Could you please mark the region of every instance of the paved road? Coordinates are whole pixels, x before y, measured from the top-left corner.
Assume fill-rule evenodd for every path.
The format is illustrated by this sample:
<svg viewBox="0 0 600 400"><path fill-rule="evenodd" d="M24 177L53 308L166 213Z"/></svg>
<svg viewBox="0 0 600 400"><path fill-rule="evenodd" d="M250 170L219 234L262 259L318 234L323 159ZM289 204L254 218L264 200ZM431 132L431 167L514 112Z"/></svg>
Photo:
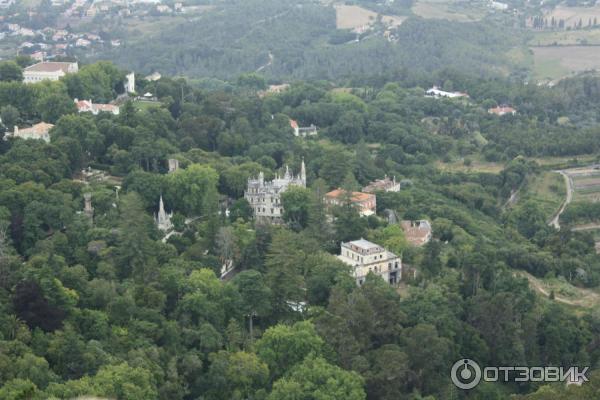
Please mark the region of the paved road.
<svg viewBox="0 0 600 400"><path fill-rule="evenodd" d="M555 215L550 221L548 225L555 227L556 229L560 229L559 218L565 209L568 204L572 201L573 191L573 185L572 178L564 171L560 170L555 172L559 173L564 177L567 191L565 200Z"/></svg>

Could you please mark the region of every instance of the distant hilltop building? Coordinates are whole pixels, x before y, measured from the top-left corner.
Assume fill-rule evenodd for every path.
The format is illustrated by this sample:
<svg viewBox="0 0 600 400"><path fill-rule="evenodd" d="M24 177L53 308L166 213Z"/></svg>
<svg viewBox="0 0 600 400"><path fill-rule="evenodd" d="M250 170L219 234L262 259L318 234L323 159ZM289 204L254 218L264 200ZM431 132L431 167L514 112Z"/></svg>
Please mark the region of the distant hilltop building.
<svg viewBox="0 0 600 400"><path fill-rule="evenodd" d="M368 273L371 272L382 277L387 282L391 284L396 284L402 279L402 265L401 258L393 253L388 251L383 247L361 238L361 239L345 243L341 242L341 249L338 258L345 263L353 267L353 275L358 285L362 285Z"/></svg>
<svg viewBox="0 0 600 400"><path fill-rule="evenodd" d="M516 110L510 106L502 105L503 106L499 106L492 108L488 109L488 113L498 115L496 116L501 116L509 114L510 115L514 115L516 114Z"/></svg>
<svg viewBox="0 0 600 400"><path fill-rule="evenodd" d="M120 109L118 106L110 104L103 104L93 103L91 99L89 100L81 100L75 99L74 101L79 113L86 112L90 112L95 115L97 115L101 112L108 112L114 115L119 115Z"/></svg>
<svg viewBox="0 0 600 400"><path fill-rule="evenodd" d="M159 230L166 232L172 229L173 227L171 220L173 213L167 214L164 208L163 198L161 194L159 202L159 210L155 217L155 221Z"/></svg>
<svg viewBox="0 0 600 400"><path fill-rule="evenodd" d="M407 240L411 245L416 246L421 246L427 243L431 240L432 236L432 231L431 224L426 220L418 220L414 221L410 220L401 221L401 226L405 234Z"/></svg>
<svg viewBox="0 0 600 400"><path fill-rule="evenodd" d="M286 83L282 84L276 85L269 85L267 89L262 91L260 91L257 93L259 97L263 97L267 95L274 94L278 94L283 92L288 89L289 89L290 85Z"/></svg>
<svg viewBox="0 0 600 400"><path fill-rule="evenodd" d="M506 3L494 1L492 0L490 3L490 7L497 10L503 11L508 9L509 7L510 6Z"/></svg>
<svg viewBox="0 0 600 400"><path fill-rule="evenodd" d="M425 92L427 97L440 98L466 98L470 97L466 93L462 92L449 92L441 90L436 86L435 86Z"/></svg>
<svg viewBox="0 0 600 400"><path fill-rule="evenodd" d="M72 73L78 73L78 66L77 62L72 63L70 62L41 62L25 68L23 72L24 83L35 83L46 80L56 81L67 74Z"/></svg>
<svg viewBox="0 0 600 400"><path fill-rule="evenodd" d="M263 172L261 171L256 179L250 178L248 180L247 189L243 195L249 203L253 210L256 220L266 222L277 224L282 223L283 211L283 206L281 200L281 193L285 192L290 186L295 186L306 187L306 173L304 159L301 165L301 170L298 176L291 174L287 166L283 177L277 176L273 181L265 181Z"/></svg>
<svg viewBox="0 0 600 400"><path fill-rule="evenodd" d="M292 128L294 132L294 136L299 137L316 136L318 133L317 128L316 126L312 124L308 127L300 127L297 121L290 119L290 125Z"/></svg>
<svg viewBox="0 0 600 400"><path fill-rule="evenodd" d="M325 194L325 201L328 206L340 206L345 204L345 202L349 200L351 204L355 207L361 216L368 216L376 214L376 196L370 193L354 192L349 193L346 191L338 188L338 189L332 191Z"/></svg>
<svg viewBox="0 0 600 400"><path fill-rule="evenodd" d="M146 76L144 79L148 81L157 81L161 79L162 75L158 72L154 72L151 74Z"/></svg>
<svg viewBox="0 0 600 400"><path fill-rule="evenodd" d="M391 179L387 176L385 176L384 179L381 179L370 182L367 186L363 187L362 191L366 193L373 193L378 191L391 192L399 192L401 187L400 182L396 182L395 176Z"/></svg>
<svg viewBox="0 0 600 400"><path fill-rule="evenodd" d="M13 133L5 135L8 137L12 137L26 139L43 140L46 142L50 142L50 137L49 132L55 125L43 122L38 123L32 126L32 127L20 129L18 126L14 126Z"/></svg>

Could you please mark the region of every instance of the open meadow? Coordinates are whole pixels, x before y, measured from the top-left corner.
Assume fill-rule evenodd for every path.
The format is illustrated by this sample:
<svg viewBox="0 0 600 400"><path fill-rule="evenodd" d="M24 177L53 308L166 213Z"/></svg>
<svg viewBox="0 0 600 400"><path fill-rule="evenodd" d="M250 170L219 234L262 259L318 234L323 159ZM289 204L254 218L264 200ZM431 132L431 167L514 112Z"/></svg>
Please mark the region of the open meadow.
<svg viewBox="0 0 600 400"><path fill-rule="evenodd" d="M433 19L445 19L458 22L467 22L480 20L484 17L487 11L486 10L485 5L474 2L439 0L419 0L413 5L412 9L413 13L424 18Z"/></svg>
<svg viewBox="0 0 600 400"><path fill-rule="evenodd" d="M600 46L557 46L555 47L531 47L534 54L534 77L538 79L558 79L574 73L600 69Z"/></svg>
<svg viewBox="0 0 600 400"><path fill-rule="evenodd" d="M336 11L336 25L337 29L354 29L373 24L377 19L378 14L375 12L359 6L338 4L334 6ZM398 16L382 15L381 19L384 24L394 27L399 25L407 18Z"/></svg>

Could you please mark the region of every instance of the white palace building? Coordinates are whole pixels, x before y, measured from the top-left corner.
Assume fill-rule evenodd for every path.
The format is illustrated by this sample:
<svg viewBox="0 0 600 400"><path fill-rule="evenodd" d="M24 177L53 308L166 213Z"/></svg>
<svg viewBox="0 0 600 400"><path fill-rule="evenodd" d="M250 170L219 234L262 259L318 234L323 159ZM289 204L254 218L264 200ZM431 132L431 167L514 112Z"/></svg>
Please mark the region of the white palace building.
<svg viewBox="0 0 600 400"><path fill-rule="evenodd" d="M256 221L278 224L282 223L283 211L283 206L281 200L281 194L287 190L289 186L295 186L306 187L306 173L304 159L301 165L301 170L298 176L291 174L287 166L283 177L277 176L271 181L265 181L263 171L260 172L258 178L249 178L247 187L244 196L249 203L253 210Z"/></svg>
<svg viewBox="0 0 600 400"><path fill-rule="evenodd" d="M402 265L401 258L393 253L388 251L381 246L361 238L360 240L341 243L341 254L337 257L345 263L353 267L352 273L358 285L362 285L368 273L371 272L382 277L387 282L391 284L396 284L401 280L402 274Z"/></svg>

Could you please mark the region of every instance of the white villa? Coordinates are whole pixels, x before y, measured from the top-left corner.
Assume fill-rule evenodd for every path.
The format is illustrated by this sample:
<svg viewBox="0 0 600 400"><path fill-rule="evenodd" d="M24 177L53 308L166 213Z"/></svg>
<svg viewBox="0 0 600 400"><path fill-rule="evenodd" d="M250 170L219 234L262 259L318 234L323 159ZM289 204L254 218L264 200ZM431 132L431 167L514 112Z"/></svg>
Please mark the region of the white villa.
<svg viewBox="0 0 600 400"><path fill-rule="evenodd" d="M466 98L470 97L466 93L462 92L450 92L442 90L438 87L437 86L433 86L432 88L426 91L426 97L432 97L437 99L442 98L459 98L463 97Z"/></svg>
<svg viewBox="0 0 600 400"><path fill-rule="evenodd" d="M117 105L107 104L93 103L91 99L89 100L81 100L75 99L74 101L79 113L86 112L90 112L95 115L97 115L101 112L113 113L111 114L115 115L119 115L120 109Z"/></svg>
<svg viewBox="0 0 600 400"><path fill-rule="evenodd" d="M72 63L70 62L41 62L25 68L23 72L24 83L35 83L46 80L58 81L62 77L69 73L78 73L78 66L77 62Z"/></svg>
<svg viewBox="0 0 600 400"><path fill-rule="evenodd" d="M391 284L398 283L402 276L402 265L401 258L393 253L388 251L381 246L361 238L361 239L345 243L341 242L341 254L337 257L345 263L353 267L352 273L358 285L362 285L368 273L372 272L380 276L387 282Z"/></svg>
<svg viewBox="0 0 600 400"><path fill-rule="evenodd" d="M318 133L317 127L313 124L307 127L300 127L297 121L295 120L290 119L290 126L292 127L294 134L294 136L299 137L316 136Z"/></svg>
<svg viewBox="0 0 600 400"><path fill-rule="evenodd" d="M253 210L256 220L266 222L277 224L282 223L283 211L283 206L281 202L281 193L285 192L289 186L294 186L306 187L306 173L304 159L301 165L301 170L298 176L291 174L287 165L284 177L277 176L273 181L265 181L263 172L261 171L257 179L249 178L248 181L247 189L243 195L249 203Z"/></svg>

